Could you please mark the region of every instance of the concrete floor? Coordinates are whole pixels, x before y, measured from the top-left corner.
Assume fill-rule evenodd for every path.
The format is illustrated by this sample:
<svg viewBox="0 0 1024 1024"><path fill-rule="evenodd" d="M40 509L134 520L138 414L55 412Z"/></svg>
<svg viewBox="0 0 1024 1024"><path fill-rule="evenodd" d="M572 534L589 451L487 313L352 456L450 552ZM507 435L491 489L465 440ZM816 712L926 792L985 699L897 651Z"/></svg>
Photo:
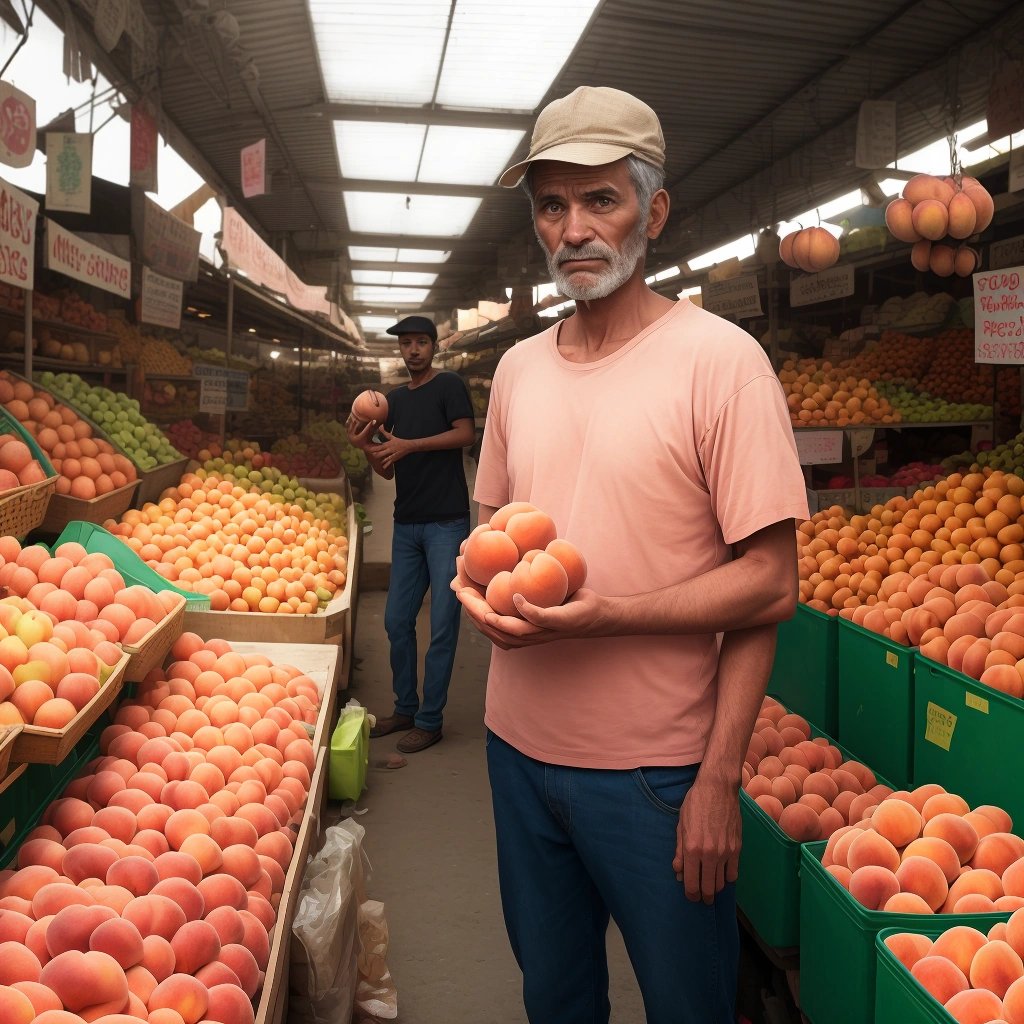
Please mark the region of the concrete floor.
<svg viewBox="0 0 1024 1024"><path fill-rule="evenodd" d="M391 939L388 961L399 992L399 1020L405 1024L526 1024L521 1002L521 976L507 941L500 909L490 798L484 756L483 705L490 644L464 620L445 717L444 741L409 758L406 767L392 771L383 766L401 734L372 741L367 789L358 805L368 811L358 819L367 831L365 847L372 864L370 897L384 901ZM370 590L361 594L354 651L357 663L349 694L380 716L393 710L387 642L383 624L385 592ZM609 932L612 1024L638 1024L645 1019L636 982L615 926ZM366 565L390 560L392 484L375 477L373 489L364 502L374 526L365 546ZM430 634L424 615L420 625L421 647Z"/></svg>

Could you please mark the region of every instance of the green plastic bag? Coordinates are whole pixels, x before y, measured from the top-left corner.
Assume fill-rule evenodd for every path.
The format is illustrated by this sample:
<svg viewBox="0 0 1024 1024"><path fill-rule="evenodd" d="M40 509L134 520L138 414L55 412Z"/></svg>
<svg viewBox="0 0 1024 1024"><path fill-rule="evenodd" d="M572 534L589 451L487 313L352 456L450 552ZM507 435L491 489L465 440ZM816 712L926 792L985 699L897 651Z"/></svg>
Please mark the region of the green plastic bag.
<svg viewBox="0 0 1024 1024"><path fill-rule="evenodd" d="M366 715L366 708L352 702L343 709L339 722L332 735L329 762L329 795L332 800L357 800L364 788L368 765L370 723Z"/></svg>

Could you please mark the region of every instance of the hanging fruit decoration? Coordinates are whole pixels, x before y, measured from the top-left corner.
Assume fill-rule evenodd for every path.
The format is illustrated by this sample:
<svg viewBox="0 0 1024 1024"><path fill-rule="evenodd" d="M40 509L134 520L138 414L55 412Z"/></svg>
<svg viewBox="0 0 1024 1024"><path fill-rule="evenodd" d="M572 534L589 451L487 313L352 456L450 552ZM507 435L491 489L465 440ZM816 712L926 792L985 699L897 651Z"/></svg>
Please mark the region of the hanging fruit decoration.
<svg viewBox="0 0 1024 1024"><path fill-rule="evenodd" d="M885 220L890 232L897 240L913 244L910 263L921 272L931 271L939 276L970 276L980 264L980 253L961 242L988 227L994 215L994 205L991 195L976 179L966 176L941 178L920 173L906 183L901 197L892 201L886 209Z"/></svg>
<svg viewBox="0 0 1024 1024"><path fill-rule="evenodd" d="M781 239L779 247L780 258L789 267L811 273L822 271L834 265L838 260L840 253L839 241L827 229L820 227L812 227L792 232Z"/></svg>

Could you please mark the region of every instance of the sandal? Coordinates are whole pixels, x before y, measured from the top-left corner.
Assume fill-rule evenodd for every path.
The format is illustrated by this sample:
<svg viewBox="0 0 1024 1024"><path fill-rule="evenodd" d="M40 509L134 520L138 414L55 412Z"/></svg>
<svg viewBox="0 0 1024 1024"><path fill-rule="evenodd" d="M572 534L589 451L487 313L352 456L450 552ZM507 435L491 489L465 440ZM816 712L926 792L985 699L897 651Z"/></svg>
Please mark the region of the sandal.
<svg viewBox="0 0 1024 1024"><path fill-rule="evenodd" d="M444 737L441 729L429 731L417 727L408 732L397 745L397 750L403 753L415 753L423 750L440 741Z"/></svg>
<svg viewBox="0 0 1024 1024"><path fill-rule="evenodd" d="M385 717L377 719L376 724L370 729L370 738L377 738L385 736L395 732L410 729L415 724L412 716L397 714Z"/></svg>

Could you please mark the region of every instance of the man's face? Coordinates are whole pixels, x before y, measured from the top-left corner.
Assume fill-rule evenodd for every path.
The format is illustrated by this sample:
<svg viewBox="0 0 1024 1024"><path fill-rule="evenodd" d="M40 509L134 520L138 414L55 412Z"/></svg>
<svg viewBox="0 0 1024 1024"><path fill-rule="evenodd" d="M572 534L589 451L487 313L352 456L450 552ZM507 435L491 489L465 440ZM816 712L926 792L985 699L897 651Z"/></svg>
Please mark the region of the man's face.
<svg viewBox="0 0 1024 1024"><path fill-rule="evenodd" d="M430 336L424 333L406 333L399 336L400 352L409 372L413 374L427 369L431 364L434 352L434 343Z"/></svg>
<svg viewBox="0 0 1024 1024"><path fill-rule="evenodd" d="M535 231L546 254L550 273L561 294L578 301L586 301L606 297L622 286L633 274L646 250L648 211L641 211L625 159L593 168L542 160L533 166L532 183Z"/></svg>

